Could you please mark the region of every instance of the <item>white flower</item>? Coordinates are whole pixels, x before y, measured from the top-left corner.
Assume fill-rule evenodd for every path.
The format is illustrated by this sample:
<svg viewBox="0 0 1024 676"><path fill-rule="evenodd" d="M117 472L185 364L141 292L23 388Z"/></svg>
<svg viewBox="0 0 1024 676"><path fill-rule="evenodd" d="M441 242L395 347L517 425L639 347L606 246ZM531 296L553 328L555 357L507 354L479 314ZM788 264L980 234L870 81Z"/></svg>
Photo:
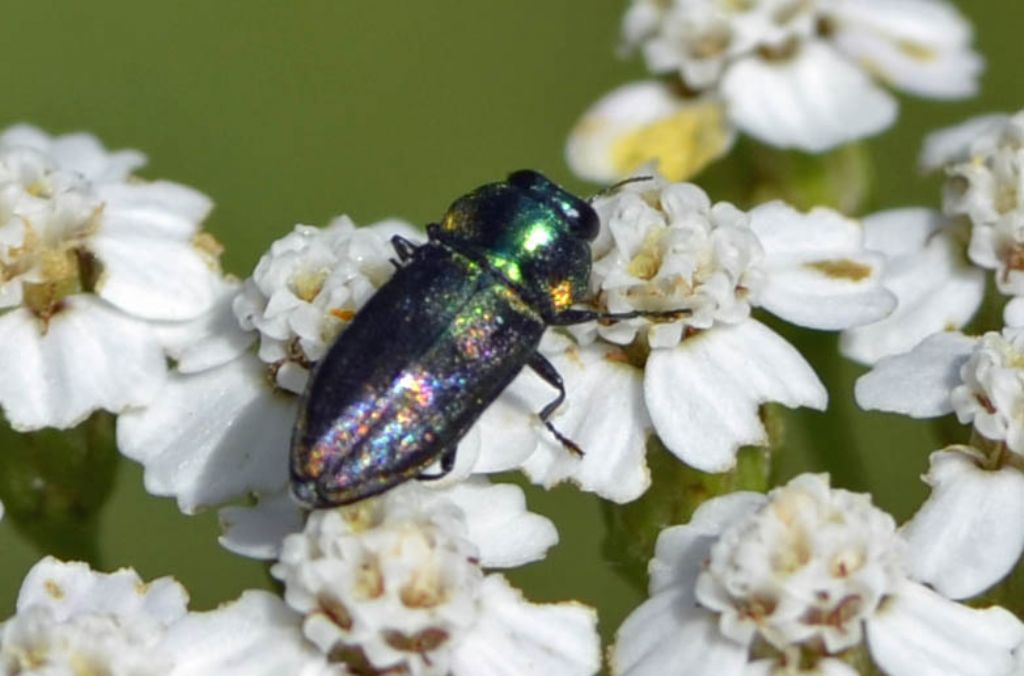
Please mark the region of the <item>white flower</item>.
<svg viewBox="0 0 1024 676"><path fill-rule="evenodd" d="M108 574L92 572L84 563L62 563L49 557L36 564L25 578L17 602L17 613L0 625L0 673L64 674L71 673L202 675L230 670L250 674L296 673L306 675L336 673L302 637L295 615L277 598L265 592L248 592L235 602L208 613L186 613L187 594L182 586L168 577L145 583L129 568Z"/></svg>
<svg viewBox="0 0 1024 676"><path fill-rule="evenodd" d="M188 187L163 181L143 182L130 175L145 160L137 151L108 152L94 137L82 133L53 138L29 126L16 126L0 135L0 373L0 403L12 425L18 430L74 426L98 408L115 412L149 403L162 383L167 369L159 330L199 316L210 308L220 279L216 259L220 246L198 228L211 206L209 199Z"/></svg>
<svg viewBox="0 0 1024 676"><path fill-rule="evenodd" d="M146 489L157 495L174 495L185 513L254 493L271 494L282 491L287 482L287 457L291 429L311 363L322 356L327 346L378 286L385 282L392 269L389 240L392 235L415 236L411 227L398 221L387 221L360 229L344 216L322 229L300 226L272 246L240 289L224 288L216 311L189 326L182 335L164 336L178 358L178 372L170 374L157 402L147 408L126 413L118 420L118 444L123 453L145 465ZM258 350L249 349L258 340Z"/></svg>
<svg viewBox="0 0 1024 676"><path fill-rule="evenodd" d="M1024 451L1024 329L1006 328L1001 333L991 332L977 339L957 333L939 333L925 340L908 353L883 359L856 383L856 399L862 407L906 414L915 417L933 417L954 412L962 423L974 425L979 448L954 447L932 454L930 472L924 477L934 491L906 528L911 543L918 552L915 574L951 598L964 598L983 591L1008 573L1024 554L1024 522L1015 516L1024 512L1024 475L1019 468Z"/></svg>
<svg viewBox="0 0 1024 676"><path fill-rule="evenodd" d="M514 564L540 556L553 542L554 528L539 516L494 523L500 507L491 494L512 488L463 484L441 492L411 482L377 497L347 507L313 512L303 533L288 536L272 573L284 582L286 602L304 616L303 631L323 652L354 665L365 663L377 670L396 670L412 674L595 673L600 665L599 644L595 629L596 617L591 609L576 604L536 605L527 602L499 575L485 575L480 566ZM540 523L546 523L548 535L538 536Z"/></svg>
<svg viewBox="0 0 1024 676"><path fill-rule="evenodd" d="M995 280L1000 292L1013 295L1024 295L1024 200L1021 196L1020 186L1024 176L1024 112L1013 115L988 115L972 119L953 128L937 132L928 138L922 156L922 164L927 168L944 167L947 177L944 189L944 209L947 215L966 218L972 227L968 251L971 261L980 267L996 271Z"/></svg>
<svg viewBox="0 0 1024 676"><path fill-rule="evenodd" d="M1008 448L1019 455L1024 455L1024 329L1004 329L1002 333L990 332L981 337L960 372L962 383L950 391L950 401L961 423L972 424L979 433L988 439L1005 442Z"/></svg>
<svg viewBox="0 0 1024 676"><path fill-rule="evenodd" d="M817 152L882 131L894 121L898 104L875 80L919 95L938 98L959 98L974 94L983 60L970 48L971 28L950 3L938 0L765 0L754 2L720 2L716 0L634 0L623 21L625 47L642 52L650 72L679 78L670 85L653 81L625 85L588 110L570 137L568 159L575 172L591 180L611 182L655 160L661 173L679 181L698 171L706 162L727 149L733 132L726 123L773 146Z"/></svg>
<svg viewBox="0 0 1024 676"><path fill-rule="evenodd" d="M883 357L907 352L925 338L937 332L958 329L968 322L980 306L984 293L984 273L966 261L965 249L966 236L958 226L949 222L936 212L921 208L906 208L880 212L864 219L865 247L887 256L883 284L898 298L898 304L893 313L881 321L847 330L842 333L841 349L844 355L867 364L873 364Z"/></svg>
<svg viewBox="0 0 1024 676"><path fill-rule="evenodd" d="M757 306L799 325L832 330L875 321L893 309L894 299L881 285L881 255L864 251L861 224L821 208L804 215L777 201L745 213L726 203L713 204L704 192L693 184L634 183L596 204L604 227L595 244L591 290L601 309L611 312L684 310L690 313L672 322L639 318L605 325L592 323L571 329L583 346L550 342L542 350L566 378L567 400L551 419L561 432L579 442L586 455L574 459L549 436L541 436L537 450L523 464L529 474L549 485L567 477L607 498L623 502L639 497L650 481L643 459L647 429L651 426L668 448L690 466L717 473L732 468L739 446L767 443L767 433L758 414L760 405L767 402L824 408L828 396L815 373L794 347L749 314ZM525 410L534 412L542 400L532 373L512 385L519 395L531 393Z"/></svg>
<svg viewBox="0 0 1024 676"><path fill-rule="evenodd" d="M633 675L671 673L704 674L768 673L777 668L816 668L833 673L853 673L834 658L865 644L879 670L892 674L948 673L990 675L1013 673L1013 652L1024 643L1024 624L1000 607L978 610L955 604L916 581L910 574L911 552L890 517L872 506L868 497L829 487L826 476L802 475L766 496L743 492L713 499L700 507L689 524L667 529L660 535L651 565L650 599L633 612L620 627L612 656L613 672Z"/></svg>
<svg viewBox="0 0 1024 676"><path fill-rule="evenodd" d="M1005 444L1007 451L1024 456L1024 328L1007 327L1000 332L990 332L976 339L956 332L940 333L927 338L909 352L884 359L856 382L856 400L862 408L901 413L915 417L934 417L955 412L960 422L973 425L976 431L988 440Z"/></svg>

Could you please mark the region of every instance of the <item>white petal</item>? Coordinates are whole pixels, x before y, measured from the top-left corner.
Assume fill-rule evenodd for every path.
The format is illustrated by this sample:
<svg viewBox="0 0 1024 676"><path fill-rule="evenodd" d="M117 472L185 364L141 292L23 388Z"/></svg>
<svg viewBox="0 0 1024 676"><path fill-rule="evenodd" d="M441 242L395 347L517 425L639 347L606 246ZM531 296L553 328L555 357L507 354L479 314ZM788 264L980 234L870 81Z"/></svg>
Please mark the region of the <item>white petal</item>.
<svg viewBox="0 0 1024 676"><path fill-rule="evenodd" d="M967 359L977 340L956 332L946 332L933 335L920 343L910 352L885 358L878 362L872 370L857 380L855 386L855 398L860 408L899 413L913 417L934 417L953 412L950 393L960 382L960 368Z"/></svg>
<svg viewBox="0 0 1024 676"><path fill-rule="evenodd" d="M975 609L950 601L921 585L906 581L867 623L867 637L872 658L885 673L944 676L951 673L960 676L991 676L995 674L1010 674L1013 663L1012 650L1024 641L1024 624L1003 608Z"/></svg>
<svg viewBox="0 0 1024 676"><path fill-rule="evenodd" d="M188 241L198 230L198 225L206 216L212 207L212 201L205 195L187 186L165 181L157 181L146 183L121 183L101 186L98 191L105 203L102 218L100 232L108 237L141 236Z"/></svg>
<svg viewBox="0 0 1024 676"><path fill-rule="evenodd" d="M203 676L235 673L256 676L263 675L294 674L301 676L330 673L324 656L304 639L301 630L302 616L294 612L277 596L263 591L251 590L243 593L239 599L208 612L191 614L172 627L161 645L175 658L171 676Z"/></svg>
<svg viewBox="0 0 1024 676"><path fill-rule="evenodd" d="M452 673L458 676L517 676L523 674L589 675L597 672L601 665L600 644L596 629L597 616L593 609L574 603L538 605L527 602L499 575L489 575L481 584L479 592L480 613L477 622L456 647L452 656Z"/></svg>
<svg viewBox="0 0 1024 676"><path fill-rule="evenodd" d="M712 614L696 605L691 596L674 587L650 598L630 614L618 630L610 658L613 673L623 676L662 676L666 674L685 674L689 676L717 676L741 673L747 659L747 647L725 638L719 630Z"/></svg>
<svg viewBox="0 0 1024 676"><path fill-rule="evenodd" d="M698 575L703 569L711 547L723 530L736 521L754 512L764 504L766 499L763 494L746 491L737 492L714 498L702 504L694 513L689 523L664 529L658 536L654 555L649 564L650 583L649 592L652 596L672 585L677 585L683 589L693 590Z"/></svg>
<svg viewBox="0 0 1024 676"><path fill-rule="evenodd" d="M545 435L535 453L524 462L523 469L534 480L548 487L567 478L586 490L617 502L626 502L635 499L645 491L651 480L645 460L646 438L651 425L645 409L641 370L611 358L607 344L596 343L587 347L573 348L559 355L549 357L565 382L567 399L550 419L557 429L580 446L584 454L582 458L572 453L549 435Z"/></svg>
<svg viewBox="0 0 1024 676"><path fill-rule="evenodd" d="M64 428L74 426L95 410L102 408L117 413L128 407L148 404L158 392L166 375L166 363L156 336L149 327L120 313L92 296L76 295L64 299L62 308L49 321L45 334L39 320L24 308L0 316L0 401L13 427L21 432L48 426Z"/></svg>
<svg viewBox="0 0 1024 676"><path fill-rule="evenodd" d="M529 368L523 370L495 402L486 409L471 431L479 435L479 455L472 469L477 473L493 473L517 468L534 452L542 435L547 434L537 415L558 393Z"/></svg>
<svg viewBox="0 0 1024 676"><path fill-rule="evenodd" d="M112 304L130 314L147 319L162 320L191 320L212 307L217 289L217 274L211 269L205 256L188 241L181 242L141 232L137 234L119 234L110 236L100 233L90 241L89 247L102 263L103 271L96 285L96 293Z"/></svg>
<svg viewBox="0 0 1024 676"><path fill-rule="evenodd" d="M52 157L58 166L79 173L89 180L98 183L124 180L133 170L142 166L147 162L144 154L135 150L107 151L95 136L87 133L74 133L53 137L32 125L19 124L6 129L0 139L0 147L26 147L33 148Z"/></svg>
<svg viewBox="0 0 1024 676"><path fill-rule="evenodd" d="M789 407L806 406L822 410L827 402L827 392L807 362L791 345L764 325L751 319L734 326L721 325L691 337L672 350L652 350L645 369L645 399L658 435L670 450L688 464L703 471L722 472L734 467L736 450L741 446L767 443L767 435L759 416L759 408L762 403L777 402Z"/></svg>
<svg viewBox="0 0 1024 676"><path fill-rule="evenodd" d="M919 160L921 168L927 170L934 170L950 163L967 161L970 157L972 146L983 137L995 136L1011 119L1009 115L1000 113L974 117L958 125L934 132L926 137Z"/></svg>
<svg viewBox="0 0 1024 676"><path fill-rule="evenodd" d="M883 283L898 299L898 305L890 316L878 322L846 331L841 338L843 355L871 365L884 357L909 351L923 339L935 333L958 329L968 322L980 305L984 294L985 278L984 272L966 262L962 245L951 230L937 230L942 218L937 212L925 209L898 209L877 214L864 221L868 248L883 252L888 256Z"/></svg>
<svg viewBox="0 0 1024 676"><path fill-rule="evenodd" d="M118 445L124 454L144 464L147 491L157 495L174 495L183 511L191 513L201 507L224 502L252 492L273 492L280 489L287 474L287 458L291 428L295 417L296 399L271 391L267 385L262 364L247 355L218 368L189 376L172 375L160 395L159 404L123 415L118 420Z"/></svg>
<svg viewBox="0 0 1024 676"><path fill-rule="evenodd" d="M232 309L233 300L239 287L238 283L223 278L215 281L216 301L209 311L192 320L180 322L154 322L153 325L168 356L176 361L176 370L180 373L191 373L219 366L239 356L251 346L258 334L242 329Z"/></svg>
<svg viewBox="0 0 1024 676"><path fill-rule="evenodd" d="M783 148L796 148L811 152L820 152L840 144L875 134L891 125L896 115L897 105L893 98L875 85L865 73L837 55L833 49L820 42L814 41L804 44L793 58L779 62L771 62L752 57L737 62L727 70L721 84L721 92L727 104L729 117L739 128L762 141Z"/></svg>
<svg viewBox="0 0 1024 676"><path fill-rule="evenodd" d="M830 37L841 50L872 73L892 85L918 95L939 98L962 98L976 93L978 76L983 68L982 58L970 49L970 25L950 3L931 0L843 0L835 3L835 33Z"/></svg>
<svg viewBox="0 0 1024 676"><path fill-rule="evenodd" d="M290 493L286 490L273 494L259 496L257 504L251 507L229 506L219 510L219 518L222 535L218 539L219 543L229 551L252 558L270 560L278 558L282 540L288 535L302 530L304 519L304 512L292 499Z"/></svg>
<svg viewBox="0 0 1024 676"><path fill-rule="evenodd" d="M1004 323L1009 327L1024 327L1024 297L1014 297L1004 308Z"/></svg>
<svg viewBox="0 0 1024 676"><path fill-rule="evenodd" d="M595 103L571 131L566 150L566 159L574 173L593 182L608 183L624 178L642 167L654 164L659 174L674 180L683 180L695 174L708 163L727 151L734 138L733 130L725 123L721 103L706 99L685 99L666 82L653 80L630 83L614 90Z"/></svg>
<svg viewBox="0 0 1024 676"><path fill-rule="evenodd" d="M751 226L765 249L766 282L759 299L759 304L787 321L817 329L838 329L863 324L881 319L895 307L895 298L882 286L883 256L865 251L861 224L829 209L817 208L805 215L779 200L758 206L750 212Z"/></svg>
<svg viewBox="0 0 1024 676"><path fill-rule="evenodd" d="M902 529L911 547L911 567L914 578L929 584L946 597L957 599L971 597L990 587L1010 571L1024 553L1024 519L1013 517L1024 515L1024 472L1009 466L993 471L980 469L977 458L960 452L940 451L930 455L930 469L924 480L933 488L926 503Z"/></svg>
<svg viewBox="0 0 1024 676"><path fill-rule="evenodd" d="M20 612L33 605L42 605L51 609L58 620L65 620L78 614L91 613L118 615L123 621L130 622L136 617L143 616L155 619L166 626L185 615L188 596L184 588L169 576L144 583L133 569L122 569L109 574L91 571L87 564L79 562L62 562L52 557L45 557L35 564L23 580L16 607Z"/></svg>
<svg viewBox="0 0 1024 676"><path fill-rule="evenodd" d="M490 568L514 567L544 558L547 550L558 543L558 533L553 523L545 517L527 511L525 497L522 490L517 486L510 484L489 485L478 481L471 481L455 485L446 491L447 496L462 509L465 516L469 539L478 547L482 566Z"/></svg>

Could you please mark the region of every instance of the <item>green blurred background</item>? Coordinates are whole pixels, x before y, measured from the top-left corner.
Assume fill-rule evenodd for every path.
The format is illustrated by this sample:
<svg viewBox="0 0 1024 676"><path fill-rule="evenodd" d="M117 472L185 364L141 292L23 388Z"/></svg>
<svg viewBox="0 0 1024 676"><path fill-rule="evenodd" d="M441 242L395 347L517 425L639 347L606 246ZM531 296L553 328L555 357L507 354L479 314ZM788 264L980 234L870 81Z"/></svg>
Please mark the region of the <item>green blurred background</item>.
<svg viewBox="0 0 1024 676"><path fill-rule="evenodd" d="M638 60L622 61L614 55L624 3L575 0L520 0L516 2L357 2L350 0L184 0L162 3L102 0L87 3L40 1L7 4L0 28L0 126L26 120L54 133L90 130L112 148L139 148L151 158L143 175L185 182L210 194L218 205L207 227L226 245L226 269L245 277L268 244L299 222L319 225L344 212L361 224L395 214L421 224L436 218L455 195L516 168L534 167L587 194L594 189L571 179L561 156L566 133L582 110L607 90L644 74ZM105 567L134 566L145 579L172 574L189 588L195 609L209 608L249 587L269 585L263 565L230 555L216 544L216 516L181 517L172 501L145 495L138 466L124 460L102 522L101 549ZM989 61L980 99L954 104L905 99L898 125L868 145L878 161L875 206L938 205L938 181L918 176L914 158L927 130L957 122L972 113L1020 108L1019 36L1024 12L1018 3L987 1L959 4L977 28L979 48ZM530 492L530 506L555 518L563 540L547 560L511 574L534 600L575 598L601 606L603 632L609 633L642 597L599 559L604 523L597 501L570 488ZM918 478L933 447L928 425L849 411L856 416L853 443L860 448L865 468L853 488L870 488L882 506L905 518L926 495ZM12 611L21 578L39 555L5 521L0 524L0 619ZM857 370L847 364L830 384L837 405L849 407L845 390ZM787 470L825 468L796 449L787 459Z"/></svg>

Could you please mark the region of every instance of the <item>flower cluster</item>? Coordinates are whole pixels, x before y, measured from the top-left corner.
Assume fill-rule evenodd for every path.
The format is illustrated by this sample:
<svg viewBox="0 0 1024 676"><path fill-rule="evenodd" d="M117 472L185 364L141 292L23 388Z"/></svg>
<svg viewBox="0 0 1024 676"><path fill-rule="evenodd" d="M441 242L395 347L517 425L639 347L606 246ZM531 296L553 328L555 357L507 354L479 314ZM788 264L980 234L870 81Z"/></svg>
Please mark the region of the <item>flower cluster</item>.
<svg viewBox="0 0 1024 676"><path fill-rule="evenodd" d="M865 250L861 224L824 208L803 214L780 202L766 203L746 213L727 203L714 204L697 185L649 180L634 182L595 202L603 227L595 243L591 290L601 311L681 312L677 319L638 318L609 325L591 324L572 329L577 341L550 341L541 349L564 376L569 393L594 392L591 398L571 396L552 420L588 452L583 458L570 457L552 439L541 437L538 448L522 462L526 472L546 485L568 478L606 498L622 502L637 498L650 482L644 460L644 441L651 426L668 449L689 465L704 471L722 472L734 467L737 449L746 444L766 444L767 434L758 412L764 402L824 409L828 397L817 375L796 349L750 313L760 307L793 324L830 331L877 321L894 308L893 296L881 286L883 256ZM542 392L522 382L528 373L511 390L531 411L540 410ZM499 400L494 416L506 410Z"/></svg>
<svg viewBox="0 0 1024 676"><path fill-rule="evenodd" d="M131 175L146 159L136 151L108 152L92 135L80 134L52 137L30 126L16 126L0 135L0 374L0 403L8 420L18 430L74 426L98 408L116 412L150 403L166 377L167 340L163 334L201 316L211 307L219 284L218 243L198 227L212 206L208 198L188 187L164 181L144 182Z"/></svg>
<svg viewBox="0 0 1024 676"><path fill-rule="evenodd" d="M953 332L935 334L905 354L888 357L857 382L856 397L862 407L928 418L955 412L960 422L972 424L976 434L971 446L955 446L933 453L926 480L934 490L914 521L933 525L929 533L910 527L910 538L919 538L930 551L924 566L934 567L947 560L957 560L961 564L935 580L936 588L957 599L980 593L1006 575L1024 554L1024 523L1004 515L1024 513L1024 448L1021 444L1024 421L1024 332L1020 329L1008 328L976 338ZM958 529L939 528L948 523L959 523Z"/></svg>
<svg viewBox="0 0 1024 676"><path fill-rule="evenodd" d="M1014 296L1024 295L1024 206L1019 187L1024 159L1024 112L1013 115L987 115L969 120L953 128L936 133L929 138L922 154L922 165L928 169L944 168L947 177L943 197L943 208L947 216L964 218L970 225L969 258L976 266L996 271L995 282L1002 293Z"/></svg>
<svg viewBox="0 0 1024 676"><path fill-rule="evenodd" d="M301 636L298 616L290 612L283 601L269 592L249 591L236 600L210 612L188 612L186 589L168 577L144 583L134 571L127 569L108 574L92 572L85 564L60 562L47 557L35 565L24 580L18 597L16 614L0 624L0 671L6 674L36 673L45 674L93 673L195 676L217 673L328 675L342 676L345 672L327 663Z"/></svg>
<svg viewBox="0 0 1024 676"><path fill-rule="evenodd" d="M616 673L634 675L684 672L688 674L757 673L856 673L850 665L864 649L878 668L888 674L948 673L969 674L1012 674L1015 653L1024 643L1024 623L1002 608L974 609L952 602L922 583L931 582L912 573L916 552L897 530L891 517L872 506L868 497L829 487L827 477L803 474L767 495L740 492L710 500L700 507L689 523L662 531L650 569L650 599L632 613L620 627L611 660Z"/></svg>
<svg viewBox="0 0 1024 676"><path fill-rule="evenodd" d="M589 674L596 671L600 662L593 610L577 604L535 605L524 600L500 574L485 575L480 567L511 566L541 557L557 539L552 523L523 511L523 494L516 487L462 484L442 492L411 483L378 498L340 509L313 512L303 532L288 536L272 573L284 582L286 602L303 616L303 634L324 653L355 668L365 664L376 670L418 674L536 673Z"/></svg>
<svg viewBox="0 0 1024 676"><path fill-rule="evenodd" d="M728 149L737 129L773 146L817 152L882 131L894 121L898 104L875 80L921 96L946 99L973 95L982 60L970 47L971 28L950 3L939 0L908 0L898 3L876 0L753 0L737 2L710 0L634 0L623 22L625 48L641 51L650 72L669 79L630 83L610 93L587 111L570 137L566 155L575 173L594 181L614 181L653 161L662 173L678 181L690 176Z"/></svg>
<svg viewBox="0 0 1024 676"><path fill-rule="evenodd" d="M780 200L738 207L683 181L728 150L740 132L778 148L818 153L881 131L895 119L897 103L882 84L923 96L952 99L973 94L983 61L971 48L971 28L947 0L632 0L623 23L624 49L640 53L655 80L627 84L592 106L568 140L568 163L584 178L616 183L590 201L600 220L597 232L559 233L592 261L587 300L552 317L490 253L454 243L395 219L360 227L343 215L322 228L300 225L273 244L242 282L219 271L219 244L200 228L212 202L184 185L135 177L145 158L135 151L111 152L85 133L53 137L26 125L0 133L0 406L15 431L73 427L101 409L117 414L117 449L143 465L148 492L174 497L185 514L218 507L224 548L269 564L282 594L251 590L210 612L188 611L186 589L169 577L146 583L130 568L107 573L45 557L25 577L15 613L0 624L0 673L253 674L594 674L603 667L595 610L578 602L531 603L499 572L543 559L560 538L551 520L528 511L523 490L482 476L516 469L546 488L565 480L616 504L637 500L653 483L646 449L661 446L691 468L698 492L664 479L629 516L656 515L627 534L639 542L662 527L650 565L650 597L622 623L607 659L616 674L949 673L1006 676L1024 673L1024 622L1002 607L976 598L1021 567L1024 538L1024 113L979 117L928 138L921 164L946 173L942 211L898 208L856 220L822 206L802 212ZM397 268L421 264L427 251L480 266L523 313L552 324L525 368L493 403L475 395L477 422L445 450L440 480L412 480L353 504L309 511L289 494L289 438L315 365ZM736 464L741 446L761 446L765 485L777 472L764 404L826 409L828 392L809 362L773 321L842 333L842 353L872 367L854 387L860 406L923 418L953 414L968 431L930 456L928 501L902 526L860 493L834 488L827 474L803 474L764 493L725 491L750 467ZM988 269L1007 302L1002 325L976 336L961 332L983 304ZM541 190L513 179L501 187L526 203ZM580 216L581 203L559 203L554 218Z"/></svg>
<svg viewBox="0 0 1024 676"><path fill-rule="evenodd" d="M96 574L83 564L63 564L51 558L39 562L24 580L15 615L0 625L0 672L71 672L191 675L239 671L249 674L334 674L398 672L416 674L545 673L592 675L599 667L600 655L594 610L576 603L538 605L527 602L500 574L485 575L482 567L512 567L540 558L558 540L554 527L547 519L525 512L523 494L515 487L473 483L438 492L411 483L381 498L343 509L318 511L310 516L303 532L290 535L272 572L285 584L285 600L264 591L247 591L237 600L207 613L186 612L187 592L169 577L144 584L132 570Z"/></svg>

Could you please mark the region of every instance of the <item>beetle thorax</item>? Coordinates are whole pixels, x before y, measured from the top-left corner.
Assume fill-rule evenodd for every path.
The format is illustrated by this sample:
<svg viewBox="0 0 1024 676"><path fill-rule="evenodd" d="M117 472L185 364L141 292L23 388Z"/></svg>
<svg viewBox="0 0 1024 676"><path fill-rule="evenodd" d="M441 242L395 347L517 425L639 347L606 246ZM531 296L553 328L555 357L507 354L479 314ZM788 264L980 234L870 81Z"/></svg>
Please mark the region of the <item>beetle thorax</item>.
<svg viewBox="0 0 1024 676"><path fill-rule="evenodd" d="M590 244L574 234L566 217L555 208L507 185L497 184L487 186L456 200L435 232L438 240L458 251L483 262L499 272L542 316L551 317L586 297L591 264Z"/></svg>

